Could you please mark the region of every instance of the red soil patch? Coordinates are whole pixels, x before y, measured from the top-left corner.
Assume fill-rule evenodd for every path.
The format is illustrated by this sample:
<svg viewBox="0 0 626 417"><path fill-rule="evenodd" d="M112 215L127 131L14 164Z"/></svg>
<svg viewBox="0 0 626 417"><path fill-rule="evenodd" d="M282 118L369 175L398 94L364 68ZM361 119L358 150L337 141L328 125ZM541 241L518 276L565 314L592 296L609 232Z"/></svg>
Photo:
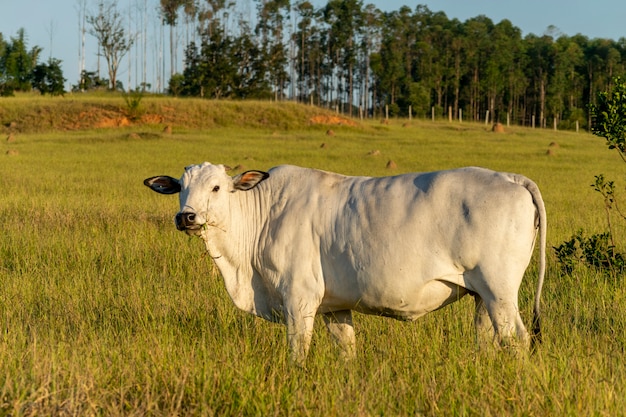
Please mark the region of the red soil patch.
<svg viewBox="0 0 626 417"><path fill-rule="evenodd" d="M357 123L349 119L343 117L337 116L322 115L318 115L311 118L310 122L314 124L339 125L357 126Z"/></svg>
<svg viewBox="0 0 626 417"><path fill-rule="evenodd" d="M145 114L141 117L141 121L142 123L153 124L160 124L164 122L164 116L157 114Z"/></svg>
<svg viewBox="0 0 626 417"><path fill-rule="evenodd" d="M117 117L113 118L107 117L102 117L95 123L94 127L99 128L106 128L115 127L130 126L131 124L130 120L125 117Z"/></svg>

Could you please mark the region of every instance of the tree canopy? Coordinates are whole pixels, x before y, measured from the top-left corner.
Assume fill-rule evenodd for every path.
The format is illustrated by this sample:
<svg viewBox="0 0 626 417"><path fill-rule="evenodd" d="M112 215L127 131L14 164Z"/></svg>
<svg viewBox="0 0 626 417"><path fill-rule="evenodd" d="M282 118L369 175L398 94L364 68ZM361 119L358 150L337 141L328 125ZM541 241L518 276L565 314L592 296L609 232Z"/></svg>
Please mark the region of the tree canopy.
<svg viewBox="0 0 626 417"><path fill-rule="evenodd" d="M383 12L361 0L329 0L325 6L315 8L310 1L259 0L256 18L249 22L240 18L237 25L227 24L229 15L236 15L236 3L214 2L191 9L199 27L198 37L187 45L184 72L176 77L178 94L208 97L243 97L272 96L277 99L291 99L333 108L348 114L380 114L386 105L393 115L427 115L433 107L438 115L457 118L461 111L465 119L484 120L488 111L491 120L530 125L573 127L575 123L584 128L590 124L587 106L594 103L597 91L610 90L613 77L626 73L626 40L590 39L583 35L567 36L550 26L542 35L529 34L522 37L522 31L507 20L495 23L483 14L462 22L420 4L413 9L406 6L391 12Z"/></svg>
<svg viewBox="0 0 626 417"><path fill-rule="evenodd" d="M179 73L171 71L169 83L164 83L166 54L161 53L155 60L158 92L167 84L171 94L215 98L271 98L275 100L295 100L327 107L352 116L380 117L387 108L391 116L427 116L433 109L437 116L457 118L462 114L464 120L486 120L527 125L590 128L591 122L588 106L596 103L598 91L612 91L614 77L626 77L626 39L591 39L581 34L567 36L551 26L542 34L524 34L507 19L497 22L482 14L461 22L422 5L384 12L362 0L329 0L319 8L308 0L256 0L252 3L217 0L138 0L146 7L150 1L159 14L159 25L170 28L170 69L175 68L176 41L184 43L183 67ZM132 18L118 13L115 0L91 0L97 3L99 10L87 19L108 65L110 88L117 88L117 70L123 57L131 50L138 35L141 40L144 85L148 33L131 33ZM33 86L31 76L42 48L27 49L25 35L23 31L7 42L0 34L0 91L27 90ZM149 28L141 14L142 30ZM187 37L179 36L184 25Z"/></svg>
<svg viewBox="0 0 626 417"><path fill-rule="evenodd" d="M12 95L14 91L30 91L32 87L31 82L32 74L37 62L42 49L36 46L28 51L26 33L24 29L20 29L15 37L11 37L9 41L4 40L3 36L0 32L0 96Z"/></svg>

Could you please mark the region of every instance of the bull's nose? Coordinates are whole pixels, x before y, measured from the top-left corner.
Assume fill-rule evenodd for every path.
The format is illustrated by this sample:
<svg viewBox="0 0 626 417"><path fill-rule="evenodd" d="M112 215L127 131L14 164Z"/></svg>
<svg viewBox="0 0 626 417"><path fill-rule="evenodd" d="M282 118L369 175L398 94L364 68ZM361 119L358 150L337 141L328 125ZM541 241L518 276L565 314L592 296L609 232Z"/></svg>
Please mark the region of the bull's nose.
<svg viewBox="0 0 626 417"><path fill-rule="evenodd" d="M176 214L175 220L176 226L178 230L184 230L190 227L195 225L196 214L191 212L181 212Z"/></svg>

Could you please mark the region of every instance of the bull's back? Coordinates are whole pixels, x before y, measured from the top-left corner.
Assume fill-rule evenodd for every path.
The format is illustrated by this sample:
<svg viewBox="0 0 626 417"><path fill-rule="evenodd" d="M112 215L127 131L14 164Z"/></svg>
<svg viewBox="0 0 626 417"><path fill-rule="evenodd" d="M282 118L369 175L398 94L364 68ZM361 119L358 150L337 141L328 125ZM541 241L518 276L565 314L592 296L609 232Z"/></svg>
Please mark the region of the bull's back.
<svg viewBox="0 0 626 417"><path fill-rule="evenodd" d="M456 252L462 249L456 245L465 241L469 235L496 233L514 226L514 221L533 223L534 209L531 196L523 187L511 181L508 175L477 168L466 168L455 170L377 178L352 178L343 196L337 196L338 206L330 230L333 241L364 248L363 256L381 253L398 259L410 252L415 256L430 253L434 258L443 251Z"/></svg>

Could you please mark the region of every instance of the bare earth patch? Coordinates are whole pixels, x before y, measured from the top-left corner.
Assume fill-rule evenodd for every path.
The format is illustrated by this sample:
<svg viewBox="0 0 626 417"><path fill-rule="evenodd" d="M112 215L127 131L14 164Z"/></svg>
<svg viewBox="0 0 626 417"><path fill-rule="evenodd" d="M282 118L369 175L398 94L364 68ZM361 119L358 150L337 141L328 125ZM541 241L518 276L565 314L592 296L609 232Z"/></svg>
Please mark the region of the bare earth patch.
<svg viewBox="0 0 626 417"><path fill-rule="evenodd" d="M357 123L351 120L344 117L338 116L322 115L318 115L311 118L310 122L314 124L336 125L357 126Z"/></svg>

